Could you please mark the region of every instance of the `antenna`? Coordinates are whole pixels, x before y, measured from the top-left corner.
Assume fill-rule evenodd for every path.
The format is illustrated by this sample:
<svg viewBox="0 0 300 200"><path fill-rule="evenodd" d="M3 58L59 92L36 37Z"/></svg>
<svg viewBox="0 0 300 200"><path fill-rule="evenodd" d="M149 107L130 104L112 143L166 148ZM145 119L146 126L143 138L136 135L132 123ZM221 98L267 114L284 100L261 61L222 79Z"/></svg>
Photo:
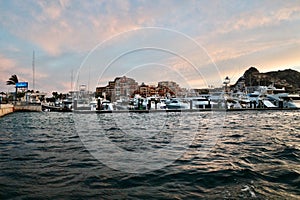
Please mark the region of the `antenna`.
<svg viewBox="0 0 300 200"><path fill-rule="evenodd" d="M35 90L35 51L33 50L32 66L33 74L33 90Z"/></svg>

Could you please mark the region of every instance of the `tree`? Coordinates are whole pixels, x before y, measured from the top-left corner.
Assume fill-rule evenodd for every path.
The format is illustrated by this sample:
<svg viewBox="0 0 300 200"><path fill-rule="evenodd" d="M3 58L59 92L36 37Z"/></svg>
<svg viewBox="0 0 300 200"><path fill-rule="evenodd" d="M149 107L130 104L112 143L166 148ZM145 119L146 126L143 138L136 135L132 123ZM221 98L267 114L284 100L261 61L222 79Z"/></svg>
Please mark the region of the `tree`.
<svg viewBox="0 0 300 200"><path fill-rule="evenodd" d="M17 85L15 84L19 82L18 79L17 75L13 74L15 75L12 75L6 83L8 85Z"/></svg>
<svg viewBox="0 0 300 200"><path fill-rule="evenodd" d="M20 92L17 94L17 98L20 102L21 98L23 98L25 96L25 92Z"/></svg>
<svg viewBox="0 0 300 200"><path fill-rule="evenodd" d="M8 85L17 85L15 84L19 82L18 79L17 75L13 74L15 75L12 75L6 83ZM15 101L17 98L17 87L15 87Z"/></svg>
<svg viewBox="0 0 300 200"><path fill-rule="evenodd" d="M58 98L58 92L52 92L53 97L56 99Z"/></svg>

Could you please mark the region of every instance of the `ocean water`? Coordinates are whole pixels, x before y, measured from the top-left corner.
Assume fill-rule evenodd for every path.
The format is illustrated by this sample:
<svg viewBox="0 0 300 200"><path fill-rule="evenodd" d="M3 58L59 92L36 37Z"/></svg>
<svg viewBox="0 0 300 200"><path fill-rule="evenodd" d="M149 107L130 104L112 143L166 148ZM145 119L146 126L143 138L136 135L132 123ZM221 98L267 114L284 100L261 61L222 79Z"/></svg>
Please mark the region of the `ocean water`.
<svg viewBox="0 0 300 200"><path fill-rule="evenodd" d="M300 111L245 111L241 112L161 113L138 113L86 114L42 112L38 113L14 113L0 118L0 199L300 199Z"/></svg>

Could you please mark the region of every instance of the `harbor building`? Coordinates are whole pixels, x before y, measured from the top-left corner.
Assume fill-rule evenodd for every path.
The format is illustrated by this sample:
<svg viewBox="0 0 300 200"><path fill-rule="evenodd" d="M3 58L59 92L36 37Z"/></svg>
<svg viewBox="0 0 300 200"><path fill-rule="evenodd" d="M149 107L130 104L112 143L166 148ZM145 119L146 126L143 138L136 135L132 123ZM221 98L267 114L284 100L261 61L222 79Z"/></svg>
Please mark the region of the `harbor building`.
<svg viewBox="0 0 300 200"><path fill-rule="evenodd" d="M134 95L138 94L143 97L157 96L166 98L177 97L182 97L186 96L186 91L178 86L180 85L173 81L160 81L157 86L153 85L147 85L143 82L139 85L134 79L125 76L121 77L116 77L113 81L109 81L107 86L96 87L96 97L104 98L110 100L111 102L115 102L119 100L122 101L128 101L129 99L134 97Z"/></svg>
<svg viewBox="0 0 300 200"><path fill-rule="evenodd" d="M160 81L159 83L158 81L158 86L157 86L160 91L163 90L161 91L168 90L164 92L170 93L167 95L174 96L181 96L182 90L179 85L179 84L175 83L177 82L171 81ZM164 96L167 94L165 93L163 96Z"/></svg>
<svg viewBox="0 0 300 200"><path fill-rule="evenodd" d="M134 79L124 76L122 77L117 77L113 80L115 81L109 81L108 85L103 87L97 87L96 90L96 97L100 97L105 98L113 102L117 101L118 100L128 100L132 95L138 88L138 84Z"/></svg>

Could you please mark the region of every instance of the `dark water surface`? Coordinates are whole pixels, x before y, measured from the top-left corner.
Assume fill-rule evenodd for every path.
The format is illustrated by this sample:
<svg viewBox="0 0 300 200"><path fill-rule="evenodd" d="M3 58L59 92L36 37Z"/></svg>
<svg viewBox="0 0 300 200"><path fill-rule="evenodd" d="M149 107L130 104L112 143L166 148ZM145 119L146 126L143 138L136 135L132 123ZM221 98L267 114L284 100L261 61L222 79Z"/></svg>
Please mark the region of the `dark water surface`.
<svg viewBox="0 0 300 200"><path fill-rule="evenodd" d="M84 145L83 136L78 133L78 125L73 113L14 113L0 118L0 199L300 199L300 111L246 111L244 112L227 112L222 124L222 131L213 145L204 146L203 141L210 129L205 121L210 121L210 117L205 113L193 113L183 118L193 124L200 124L197 129L183 126L181 131L186 135L194 133L192 140L187 149L177 160L155 170L142 173L129 173L111 168L95 158ZM115 143L119 143L120 148L130 152L147 150L148 146L152 148L163 148L168 145L174 136L170 127L175 126L173 121L164 122L164 137L155 135L156 139L146 140L141 143L133 138L138 136L138 132L126 138L126 132L118 129L125 115L118 118L111 126L102 124L98 131L103 132ZM99 115L95 114L83 114L81 118L90 119L94 118L108 123L114 114ZM155 118L161 113L145 114L138 114L138 119ZM147 130L151 128L150 124L146 126L130 127L136 129ZM202 151L207 151L206 156L199 156Z"/></svg>

